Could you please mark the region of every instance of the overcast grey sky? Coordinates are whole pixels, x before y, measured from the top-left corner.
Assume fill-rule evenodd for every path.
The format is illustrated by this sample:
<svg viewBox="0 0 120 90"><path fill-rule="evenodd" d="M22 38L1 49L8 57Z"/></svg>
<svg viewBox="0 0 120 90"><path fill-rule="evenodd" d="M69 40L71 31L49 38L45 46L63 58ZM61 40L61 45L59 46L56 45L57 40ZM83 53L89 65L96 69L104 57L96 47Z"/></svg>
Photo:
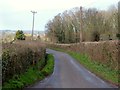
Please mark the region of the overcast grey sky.
<svg viewBox="0 0 120 90"><path fill-rule="evenodd" d="M19 30L17 29L24 30L31 30L32 26L32 13L30 11L32 10L37 11L37 14L35 14L35 30L43 31L46 23L56 15L59 13L63 12L63 11L71 9L75 7L79 7L82 6L86 8L90 7L94 7L98 9L106 9L111 5L117 5L117 4L119 0L0 0L0 30L7 30L5 29L14 30Z"/></svg>

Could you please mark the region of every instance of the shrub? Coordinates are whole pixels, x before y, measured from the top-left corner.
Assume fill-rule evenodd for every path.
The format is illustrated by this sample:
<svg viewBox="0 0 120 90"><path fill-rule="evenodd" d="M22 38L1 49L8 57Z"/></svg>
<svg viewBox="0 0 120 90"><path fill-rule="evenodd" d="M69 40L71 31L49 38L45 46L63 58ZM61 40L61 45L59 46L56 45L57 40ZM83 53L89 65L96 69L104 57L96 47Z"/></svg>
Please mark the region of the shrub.
<svg viewBox="0 0 120 90"><path fill-rule="evenodd" d="M92 36L92 41L99 41L100 39L100 33L97 31L93 31Z"/></svg>
<svg viewBox="0 0 120 90"><path fill-rule="evenodd" d="M15 39L21 40L25 40L25 36L22 30L18 30L16 33Z"/></svg>
<svg viewBox="0 0 120 90"><path fill-rule="evenodd" d="M120 41L120 34L116 34L116 36Z"/></svg>

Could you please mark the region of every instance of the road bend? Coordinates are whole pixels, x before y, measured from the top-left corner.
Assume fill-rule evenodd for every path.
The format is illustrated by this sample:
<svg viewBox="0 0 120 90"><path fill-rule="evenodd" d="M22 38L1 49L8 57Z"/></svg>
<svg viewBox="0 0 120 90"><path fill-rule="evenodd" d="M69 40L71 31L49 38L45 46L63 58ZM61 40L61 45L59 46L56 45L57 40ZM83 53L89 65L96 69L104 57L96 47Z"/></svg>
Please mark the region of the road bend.
<svg viewBox="0 0 120 90"><path fill-rule="evenodd" d="M41 81L32 86L31 88L112 88L114 87L110 84L104 81L91 72L85 68L79 63L69 55L63 52L55 51L56 50L47 49L47 53L53 54L54 55L55 63L54 70L53 74Z"/></svg>

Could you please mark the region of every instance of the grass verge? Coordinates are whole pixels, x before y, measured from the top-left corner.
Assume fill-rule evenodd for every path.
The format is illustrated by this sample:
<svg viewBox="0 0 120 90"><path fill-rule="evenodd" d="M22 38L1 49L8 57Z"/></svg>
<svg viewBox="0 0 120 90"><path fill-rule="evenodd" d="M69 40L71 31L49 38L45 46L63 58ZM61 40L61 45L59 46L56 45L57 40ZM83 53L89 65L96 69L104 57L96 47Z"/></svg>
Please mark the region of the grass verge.
<svg viewBox="0 0 120 90"><path fill-rule="evenodd" d="M118 81L118 78L119 72L108 67L107 66L100 63L94 60L91 60L87 54L81 54L76 52L70 51L66 51L62 49L56 48L52 48L52 49L60 51L65 52L72 56L74 58L81 64L86 68L97 75L98 76L103 79L115 85L119 85L120 81Z"/></svg>
<svg viewBox="0 0 120 90"><path fill-rule="evenodd" d="M25 73L20 75L16 75L11 79L7 82L5 83L4 84L2 88L4 90L12 90L21 89L34 83L39 80L45 79L44 78L52 73L54 68L54 60L53 55L49 54L47 54L46 63L46 64L42 70L38 69L38 66L32 67L29 68ZM41 63L40 61L38 65Z"/></svg>

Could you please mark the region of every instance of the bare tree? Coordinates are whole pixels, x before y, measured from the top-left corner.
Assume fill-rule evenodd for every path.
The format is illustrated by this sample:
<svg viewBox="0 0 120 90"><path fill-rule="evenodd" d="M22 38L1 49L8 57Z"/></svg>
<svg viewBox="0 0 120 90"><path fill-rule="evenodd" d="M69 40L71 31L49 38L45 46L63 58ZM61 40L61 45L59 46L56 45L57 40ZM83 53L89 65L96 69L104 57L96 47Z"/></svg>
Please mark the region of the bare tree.
<svg viewBox="0 0 120 90"><path fill-rule="evenodd" d="M48 36L52 39L52 43L54 41L58 43L72 43L84 41L99 41L101 38L101 40L116 39L116 35L118 32L118 13L118 9L116 7L112 6L107 10L98 10L95 8L91 8L87 9L83 8L77 8L79 7L74 8L71 10L67 11L67 10L60 14L56 15L52 21L48 22L48 24L46 24L47 28L46 32L47 31L48 33L46 34L50 34Z"/></svg>

